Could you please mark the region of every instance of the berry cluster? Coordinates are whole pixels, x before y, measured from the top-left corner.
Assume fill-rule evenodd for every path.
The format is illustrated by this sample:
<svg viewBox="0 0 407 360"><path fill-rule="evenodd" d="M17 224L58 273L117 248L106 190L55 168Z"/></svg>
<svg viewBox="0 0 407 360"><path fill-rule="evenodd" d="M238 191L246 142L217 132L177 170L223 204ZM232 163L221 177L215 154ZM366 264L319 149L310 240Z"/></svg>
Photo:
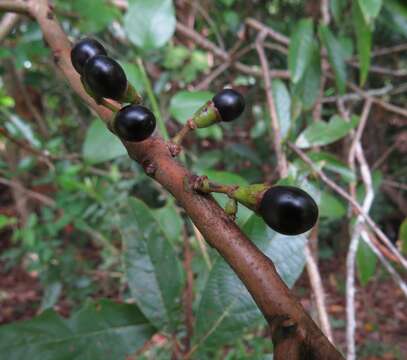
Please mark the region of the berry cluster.
<svg viewBox="0 0 407 360"><path fill-rule="evenodd" d="M144 140L151 136L155 129L156 121L154 114L147 108L138 104L140 98L127 80L126 74L118 62L108 56L104 47L96 40L90 38L86 38L75 44L71 51L71 62L77 72L81 75L81 79L87 92L100 104L103 98L112 99L121 102L129 102L130 104L125 106L118 111L114 119L113 126L114 132L122 139L128 141L139 142Z"/></svg>
<svg viewBox="0 0 407 360"><path fill-rule="evenodd" d="M116 112L112 127L114 132L122 139L126 141L139 142L149 138L154 131L156 123L155 115L147 108L139 104L142 99L128 82L124 70L116 61L108 56L106 50L97 40L86 38L75 44L71 52L71 61L76 71L81 75L81 79L85 89L98 103L106 105L105 98L115 100L122 103L129 103ZM256 184L242 187L236 186L228 186L211 183L207 178L203 177L201 182L196 186L197 190L208 193L213 192L225 193L231 198L225 210L230 216L235 216L238 202L256 211L273 230L288 235L296 235L310 230L315 224L318 218L318 208L314 200L305 192L298 188L286 186L272 186L265 184ZM172 152L174 156L178 153L180 144L188 132L196 128L204 128L221 121L228 122L235 120L243 113L245 106L244 96L232 89L224 89L218 93L198 110L176 136L172 140Z"/></svg>

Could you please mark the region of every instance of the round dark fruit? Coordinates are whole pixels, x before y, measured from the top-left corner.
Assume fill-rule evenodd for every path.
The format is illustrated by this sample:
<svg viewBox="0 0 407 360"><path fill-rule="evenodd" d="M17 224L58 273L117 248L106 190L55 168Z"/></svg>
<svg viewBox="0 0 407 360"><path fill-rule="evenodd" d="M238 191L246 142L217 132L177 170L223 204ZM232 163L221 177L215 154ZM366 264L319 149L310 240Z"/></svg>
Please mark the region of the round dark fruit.
<svg viewBox="0 0 407 360"><path fill-rule="evenodd" d="M97 40L90 38L84 38L75 44L71 51L71 62L75 69L79 74L83 74L84 67L87 61L91 58L97 55L107 55L106 51L102 44L100 44Z"/></svg>
<svg viewBox="0 0 407 360"><path fill-rule="evenodd" d="M286 235L297 235L305 232L311 229L315 224L318 218L318 209L317 205L310 195L299 188L287 186L273 186L265 192L260 204L259 211L264 220L273 230Z"/></svg>
<svg viewBox="0 0 407 360"><path fill-rule="evenodd" d="M222 120L226 122L232 121L240 116L243 112L245 107L245 103L244 99L242 95L236 91L232 89L224 89L214 96L212 100L220 115Z"/></svg>
<svg viewBox="0 0 407 360"><path fill-rule="evenodd" d="M84 78L86 83L90 89L96 96L118 100L122 99L127 89L127 79L123 69L116 61L109 57L104 55L96 55L88 60L85 65L84 72Z"/></svg>
<svg viewBox="0 0 407 360"><path fill-rule="evenodd" d="M127 105L117 112L114 122L114 130L120 138L127 141L138 142L145 140L154 132L156 121L154 114L150 110L143 106L139 105Z"/></svg>

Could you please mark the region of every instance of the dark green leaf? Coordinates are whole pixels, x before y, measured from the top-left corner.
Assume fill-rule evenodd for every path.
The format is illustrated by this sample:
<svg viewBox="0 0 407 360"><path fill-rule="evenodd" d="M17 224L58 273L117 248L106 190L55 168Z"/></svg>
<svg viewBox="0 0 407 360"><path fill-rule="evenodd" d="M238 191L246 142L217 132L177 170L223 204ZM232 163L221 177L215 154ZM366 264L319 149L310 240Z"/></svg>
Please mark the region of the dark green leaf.
<svg viewBox="0 0 407 360"><path fill-rule="evenodd" d="M291 79L293 83L298 83L303 76L307 68L312 56L313 46L313 21L310 19L302 19L298 24L295 29L290 41L288 58L288 62L289 68L291 75Z"/></svg>
<svg viewBox="0 0 407 360"><path fill-rule="evenodd" d="M121 222L121 229L124 245L123 257L128 281L132 296L142 312L157 328L167 328L174 329L180 319L181 294L183 285L183 269L172 246L154 217L150 209L141 201L137 199L130 199L129 203L128 212Z"/></svg>
<svg viewBox="0 0 407 360"><path fill-rule="evenodd" d="M334 71L337 87L340 94L344 94L346 87L346 79L347 77L346 72L345 53L340 43L327 26L320 26L320 33L321 39L328 53L328 59Z"/></svg>
<svg viewBox="0 0 407 360"><path fill-rule="evenodd" d="M406 254L407 254L407 218L406 218L401 225L399 231L399 239L401 242L401 248L403 253Z"/></svg>
<svg viewBox="0 0 407 360"><path fill-rule="evenodd" d="M153 334L154 330L135 305L123 304L117 304L106 300L102 300L86 306L68 320L63 319L53 311L48 310L38 317L31 320L0 326L0 354L6 354L7 360L17 360L26 359L28 355L31 360L70 360L123 359L141 347Z"/></svg>
<svg viewBox="0 0 407 360"><path fill-rule="evenodd" d="M294 85L293 89L293 93L300 99L304 110L308 110L312 109L320 93L321 79L321 72L320 49L317 43L313 44L312 56L309 65L306 70L304 75L299 83Z"/></svg>
<svg viewBox="0 0 407 360"><path fill-rule="evenodd" d="M357 2L353 2L352 8L353 24L356 35L358 55L360 66L360 82L361 86L363 86L367 78L369 71L371 59L372 35L371 29L369 25L365 20L363 16L359 6Z"/></svg>
<svg viewBox="0 0 407 360"><path fill-rule="evenodd" d="M407 7L402 1L396 0L386 0L384 3L385 10L384 19L385 23L392 31L396 31L403 35L407 37Z"/></svg>
<svg viewBox="0 0 407 360"><path fill-rule="evenodd" d="M102 121L97 119L93 121L87 132L82 151L84 159L92 164L104 162L127 154L127 152L125 148L118 138L110 132Z"/></svg>
<svg viewBox="0 0 407 360"><path fill-rule="evenodd" d="M289 130L291 126L291 98L288 90L284 83L280 80L273 80L272 85L272 91L275 103L277 113L280 127L280 131L282 139L286 138L288 134Z"/></svg>
<svg viewBox="0 0 407 360"><path fill-rule="evenodd" d="M249 329L259 324L263 318L252 297L236 275L225 261L220 258L213 267L206 284L198 310L196 324L194 342L209 347L216 347L236 339ZM289 237L276 233L266 226L262 219L254 215L246 223L243 230L248 236L266 255L272 259L280 275L287 285L291 287L302 272L305 263L304 252L305 240L304 236Z"/></svg>
<svg viewBox="0 0 407 360"><path fill-rule="evenodd" d="M351 121L347 122L338 116L334 115L329 122L319 121L314 122L310 125L301 133L296 142L297 146L301 148L308 148L314 146L321 146L329 144L334 142L342 138L350 132L354 128L358 125L359 118L355 117L356 116L352 117Z"/></svg>
<svg viewBox="0 0 407 360"><path fill-rule="evenodd" d="M359 245L357 250L356 259L357 268L360 282L364 287L368 283L375 273L377 261L377 257L368 245L363 241L359 241Z"/></svg>
<svg viewBox="0 0 407 360"><path fill-rule="evenodd" d="M144 50L150 50L159 48L165 45L172 36L175 30L176 22L172 0L131 0L128 10L124 18L124 26L130 40L137 46Z"/></svg>
<svg viewBox="0 0 407 360"><path fill-rule="evenodd" d="M320 217L325 217L331 219L339 219L345 216L347 208L346 208L345 204L341 201L335 196L325 191L321 193L319 203L319 213Z"/></svg>

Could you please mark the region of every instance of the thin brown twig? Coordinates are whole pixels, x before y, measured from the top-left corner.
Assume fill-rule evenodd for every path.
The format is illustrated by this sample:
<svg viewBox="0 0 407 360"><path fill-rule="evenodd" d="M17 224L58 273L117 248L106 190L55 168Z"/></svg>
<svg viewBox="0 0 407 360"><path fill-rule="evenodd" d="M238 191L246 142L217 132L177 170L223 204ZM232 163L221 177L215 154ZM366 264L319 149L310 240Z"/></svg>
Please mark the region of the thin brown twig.
<svg viewBox="0 0 407 360"><path fill-rule="evenodd" d="M3 15L3 16L0 23L0 44L2 43L4 39L13 29L18 23L20 19L20 15L15 13L7 13Z"/></svg>
<svg viewBox="0 0 407 360"><path fill-rule="evenodd" d="M267 35L268 34L264 31L260 32L256 40L256 48L260 60L263 76L264 85L269 113L270 113L274 149L277 159L277 166L280 177L282 178L286 176L288 172L288 165L281 146L281 136L278 116L273 96L272 87L271 77L268 63L266 55L263 46L264 40Z"/></svg>

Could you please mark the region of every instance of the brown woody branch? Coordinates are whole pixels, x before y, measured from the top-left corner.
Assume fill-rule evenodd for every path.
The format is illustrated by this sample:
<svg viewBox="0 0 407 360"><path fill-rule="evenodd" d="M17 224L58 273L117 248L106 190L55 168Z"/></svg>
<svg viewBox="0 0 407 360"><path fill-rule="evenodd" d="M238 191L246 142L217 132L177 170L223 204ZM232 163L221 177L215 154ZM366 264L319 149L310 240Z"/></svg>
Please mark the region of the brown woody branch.
<svg viewBox="0 0 407 360"><path fill-rule="evenodd" d="M270 326L275 347L274 358L278 360L305 359L320 359L326 360L343 358L305 311L297 299L291 293L277 273L273 262L260 251L241 231L217 204L210 195L200 195L193 191L190 184L194 181L194 176L171 156L166 142L161 137L153 137L141 143L124 142L130 157L138 162L147 170L148 174L158 182L174 196L212 247L216 248L234 270L250 292ZM59 24L56 20L47 0L29 0L27 3L30 15L39 23L46 41L53 51L56 64L77 94L106 122L113 116L109 110L96 104L85 92L79 78L70 63L70 53L71 45Z"/></svg>

